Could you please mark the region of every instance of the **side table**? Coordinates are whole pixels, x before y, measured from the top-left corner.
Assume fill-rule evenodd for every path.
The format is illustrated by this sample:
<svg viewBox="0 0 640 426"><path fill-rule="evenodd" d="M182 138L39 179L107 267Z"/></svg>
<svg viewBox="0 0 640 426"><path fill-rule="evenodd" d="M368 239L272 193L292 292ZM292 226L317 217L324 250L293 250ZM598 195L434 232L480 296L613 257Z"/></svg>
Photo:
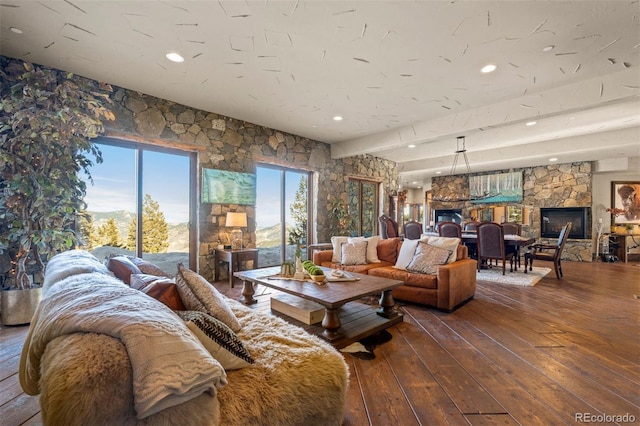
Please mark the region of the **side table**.
<svg viewBox="0 0 640 426"><path fill-rule="evenodd" d="M253 261L253 270L258 268L258 249L248 249L233 250L229 249L215 249L215 263L214 267L215 273L215 281L219 281L220 271L220 262L222 261L227 262L228 266L229 284L232 289L234 286L234 277L233 273L240 270L240 266L241 262L245 262L251 260Z"/></svg>

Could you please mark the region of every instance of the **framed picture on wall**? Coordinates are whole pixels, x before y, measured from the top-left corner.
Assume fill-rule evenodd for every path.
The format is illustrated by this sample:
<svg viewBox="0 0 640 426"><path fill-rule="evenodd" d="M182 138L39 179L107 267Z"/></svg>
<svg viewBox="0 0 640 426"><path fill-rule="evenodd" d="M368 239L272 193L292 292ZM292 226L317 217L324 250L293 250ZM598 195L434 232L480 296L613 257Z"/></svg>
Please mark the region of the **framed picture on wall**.
<svg viewBox="0 0 640 426"><path fill-rule="evenodd" d="M632 224L640 224L640 181L612 181L611 192L611 201L612 217L611 222L613 225Z"/></svg>

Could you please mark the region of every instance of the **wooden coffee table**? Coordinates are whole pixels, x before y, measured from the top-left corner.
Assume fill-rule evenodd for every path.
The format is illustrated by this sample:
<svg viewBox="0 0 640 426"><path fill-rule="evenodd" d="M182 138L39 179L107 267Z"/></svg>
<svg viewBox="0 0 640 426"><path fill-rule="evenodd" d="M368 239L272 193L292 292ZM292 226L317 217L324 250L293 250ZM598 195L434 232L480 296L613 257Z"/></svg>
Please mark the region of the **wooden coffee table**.
<svg viewBox="0 0 640 426"><path fill-rule="evenodd" d="M359 280L344 282L327 282L321 285L311 282L280 279L275 277L280 271L280 267L274 267L237 272L233 274L244 281L241 302L249 305L257 302L253 297L255 283L309 300L316 302L325 308L325 314L321 326L306 326L307 330L319 335L328 341L336 348L341 348L403 321L403 315L394 310L395 303L391 294L393 289L402 285L402 281L360 274L350 273ZM376 311L365 305L353 301L381 292L380 309ZM343 321L348 319L348 325L343 326ZM322 268L327 272L331 270Z"/></svg>

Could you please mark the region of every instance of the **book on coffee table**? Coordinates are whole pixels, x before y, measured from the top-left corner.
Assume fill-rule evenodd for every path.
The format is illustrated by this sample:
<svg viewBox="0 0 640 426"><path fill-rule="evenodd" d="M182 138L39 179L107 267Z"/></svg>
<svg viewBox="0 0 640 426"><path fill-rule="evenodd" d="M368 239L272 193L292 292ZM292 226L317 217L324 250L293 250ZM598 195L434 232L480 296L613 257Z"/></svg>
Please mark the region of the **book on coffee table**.
<svg viewBox="0 0 640 426"><path fill-rule="evenodd" d="M279 293L271 296L271 309L284 314L304 323L310 325L318 323L323 320L325 309L322 305L296 296L284 293Z"/></svg>

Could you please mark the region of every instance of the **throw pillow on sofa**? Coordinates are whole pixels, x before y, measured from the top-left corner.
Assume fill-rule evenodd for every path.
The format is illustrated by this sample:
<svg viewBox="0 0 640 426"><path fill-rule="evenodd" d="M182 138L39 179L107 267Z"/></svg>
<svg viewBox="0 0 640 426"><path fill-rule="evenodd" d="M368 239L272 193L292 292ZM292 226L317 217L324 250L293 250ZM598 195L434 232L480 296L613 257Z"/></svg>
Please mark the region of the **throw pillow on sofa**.
<svg viewBox="0 0 640 426"><path fill-rule="evenodd" d="M357 242L359 241L363 241L367 242L366 263L380 263L377 252L377 248L379 240L379 236L375 236L367 237L349 237L347 241L349 243Z"/></svg>
<svg viewBox="0 0 640 426"><path fill-rule="evenodd" d="M443 248L431 245L423 241L420 241L417 247L413 258L406 268L407 271L428 274L436 274L438 266L446 264L452 252Z"/></svg>
<svg viewBox="0 0 640 426"><path fill-rule="evenodd" d="M164 304L174 311L182 311L187 309L183 303L174 280L164 277L156 277L145 285L144 285L138 284L138 278L141 274L135 274L131 276L132 283L136 282L136 285L141 285L140 291L157 300ZM147 277L152 277L154 276L144 275Z"/></svg>
<svg viewBox="0 0 640 426"><path fill-rule="evenodd" d="M420 240L404 240L402 243L395 266L394 267L398 269L405 270L407 266L413 258L417 247L417 245Z"/></svg>
<svg viewBox="0 0 640 426"><path fill-rule="evenodd" d="M367 247L368 243L365 241L359 241L357 242L348 243L343 243L341 247L341 265L361 265L367 263Z"/></svg>
<svg viewBox="0 0 640 426"><path fill-rule="evenodd" d="M429 245L440 247L447 250L451 251L451 255L446 263L454 263L457 259L457 248L461 241L459 238L453 237L439 237L433 236L431 237L426 237L421 239L421 241L426 241Z"/></svg>
<svg viewBox="0 0 640 426"><path fill-rule="evenodd" d="M341 248L343 244L348 242L348 236L331 236L331 242L333 251L332 260L333 263L342 263L342 250Z"/></svg>
<svg viewBox="0 0 640 426"><path fill-rule="evenodd" d="M221 321L203 312L197 311L176 312L189 328L212 356L222 365L225 370L230 370L239 369L248 366L254 362L250 354L243 343L233 331Z"/></svg>
<svg viewBox="0 0 640 426"><path fill-rule="evenodd" d="M235 315L226 302L224 296L211 284L206 279L195 272L190 270L180 263L178 266L178 272L176 276L176 283L178 291L184 304L188 310L200 311L210 314L224 323L228 326L235 332L239 331L241 327Z"/></svg>
<svg viewBox="0 0 640 426"><path fill-rule="evenodd" d="M130 285L130 276L133 274L139 274L143 272L126 256L111 256L106 261L106 265L109 270L119 279L128 285Z"/></svg>
<svg viewBox="0 0 640 426"><path fill-rule="evenodd" d="M126 256L133 264L137 266L140 271L144 274L154 275L157 276L169 277L171 276L156 265L146 260L137 257L131 256Z"/></svg>

